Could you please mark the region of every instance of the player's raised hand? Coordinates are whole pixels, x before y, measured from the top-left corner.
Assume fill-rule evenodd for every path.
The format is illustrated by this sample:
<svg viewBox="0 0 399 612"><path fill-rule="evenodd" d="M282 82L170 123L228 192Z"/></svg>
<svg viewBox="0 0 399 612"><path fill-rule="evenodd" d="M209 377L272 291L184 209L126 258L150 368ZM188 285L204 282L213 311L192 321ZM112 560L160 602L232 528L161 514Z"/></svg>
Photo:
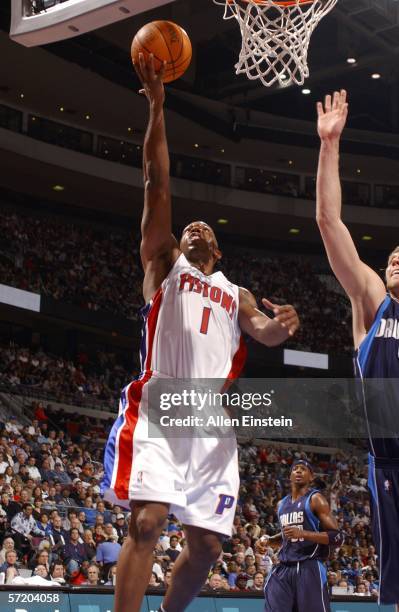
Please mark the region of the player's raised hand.
<svg viewBox="0 0 399 612"><path fill-rule="evenodd" d="M133 65L140 80L143 88L139 90L139 93L145 95L150 103L154 103L157 102L163 104L165 98L165 94L163 82L163 78L165 70L166 62L163 63L161 70L157 73L154 67L154 59L153 54L150 54L147 62L142 52L139 55L139 63L133 61Z"/></svg>
<svg viewBox="0 0 399 612"><path fill-rule="evenodd" d="M318 125L318 133L321 140L338 140L340 137L345 126L348 113L347 93L344 89L339 92L335 91L333 95L326 95L324 103L320 102L317 103Z"/></svg>
<svg viewBox="0 0 399 612"><path fill-rule="evenodd" d="M262 302L266 309L272 310L275 316L273 320L280 324L282 327L287 329L289 336L293 336L299 327L300 324L298 315L293 305L278 305L273 303L267 299L263 297Z"/></svg>

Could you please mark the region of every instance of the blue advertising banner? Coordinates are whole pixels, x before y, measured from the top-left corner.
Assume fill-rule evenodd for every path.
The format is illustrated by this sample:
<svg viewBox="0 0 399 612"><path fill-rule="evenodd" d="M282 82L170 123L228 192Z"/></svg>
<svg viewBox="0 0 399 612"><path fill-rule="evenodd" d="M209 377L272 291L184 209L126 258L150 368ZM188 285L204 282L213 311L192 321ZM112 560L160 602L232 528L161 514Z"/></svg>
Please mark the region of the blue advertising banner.
<svg viewBox="0 0 399 612"><path fill-rule="evenodd" d="M112 592L86 592L82 589L69 592L36 590L29 591L0 589L0 612L113 612L113 603L114 597ZM263 598L231 597L199 597L187 608L187 612L264 612ZM359 601L341 602L331 602L331 612L395 612L395 606L382 606L378 607L377 603L371 602L359 597ZM157 612L162 600L162 596L148 595L142 604L141 612Z"/></svg>
<svg viewBox="0 0 399 612"><path fill-rule="evenodd" d="M84 593L84 591L77 593L72 593L69 595L70 605L70 612L113 612L113 602L114 598L113 594ZM147 601L144 601L141 608L141 612L148 612L148 608ZM158 608L154 609L158 611Z"/></svg>
<svg viewBox="0 0 399 612"><path fill-rule="evenodd" d="M58 592L36 591L19 591L0 591L0 608L1 612L70 612L69 593Z"/></svg>

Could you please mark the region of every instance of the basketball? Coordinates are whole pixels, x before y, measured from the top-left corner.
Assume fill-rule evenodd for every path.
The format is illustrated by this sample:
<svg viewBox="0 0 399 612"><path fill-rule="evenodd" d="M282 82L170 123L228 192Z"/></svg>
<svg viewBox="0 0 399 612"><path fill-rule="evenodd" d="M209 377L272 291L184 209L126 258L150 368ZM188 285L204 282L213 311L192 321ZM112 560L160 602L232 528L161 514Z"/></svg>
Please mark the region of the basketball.
<svg viewBox="0 0 399 612"><path fill-rule="evenodd" d="M170 21L154 21L147 24L140 29L135 36L132 43L131 50L132 60L138 64L139 60L139 53L143 53L146 61L151 53L154 55L154 64L156 73L160 70L164 61L168 62L167 63L163 81L168 82L174 81L183 75L190 63L192 55L192 49L191 42L185 30L178 25Z"/></svg>

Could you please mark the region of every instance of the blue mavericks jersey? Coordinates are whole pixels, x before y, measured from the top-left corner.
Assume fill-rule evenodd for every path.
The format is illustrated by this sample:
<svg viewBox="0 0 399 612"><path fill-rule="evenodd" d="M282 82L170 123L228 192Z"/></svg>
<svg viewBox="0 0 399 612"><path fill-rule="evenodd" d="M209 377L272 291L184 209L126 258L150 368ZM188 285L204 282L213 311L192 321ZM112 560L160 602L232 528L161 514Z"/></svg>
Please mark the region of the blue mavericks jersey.
<svg viewBox="0 0 399 612"><path fill-rule="evenodd" d="M368 430L370 451L373 456L383 458L399 458L399 313L399 303L388 294L377 311L373 324L357 351L355 362L355 371L362 381L363 400Z"/></svg>
<svg viewBox="0 0 399 612"><path fill-rule="evenodd" d="M313 495L319 491L316 489L311 489L293 503L291 494L282 499L278 507L278 516L281 529L288 526L295 526L307 531L319 532L319 520L313 513L310 506L310 502ZM317 544L313 542L307 541L301 539L295 540L286 539L283 534L283 541L282 546L279 552L279 558L281 562L295 562L313 559L324 561L329 557L329 546Z"/></svg>

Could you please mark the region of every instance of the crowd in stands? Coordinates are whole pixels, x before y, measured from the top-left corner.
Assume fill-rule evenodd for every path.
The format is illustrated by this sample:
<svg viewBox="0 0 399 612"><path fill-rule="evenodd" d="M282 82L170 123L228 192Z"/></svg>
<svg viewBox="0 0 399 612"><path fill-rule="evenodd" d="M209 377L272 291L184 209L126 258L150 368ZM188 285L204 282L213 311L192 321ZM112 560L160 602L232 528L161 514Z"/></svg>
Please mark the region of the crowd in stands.
<svg viewBox="0 0 399 612"><path fill-rule="evenodd" d="M114 410L122 388L138 373L135 369L131 371L122 365L121 359L114 352L98 351L92 356L83 349L79 350L74 358L67 358L44 351L40 346L34 347L20 347L14 343L8 344L4 341L0 346L0 386L6 389L11 388L13 392L18 391L24 394L34 391L35 397L68 403L78 406L105 407Z"/></svg>
<svg viewBox="0 0 399 612"><path fill-rule="evenodd" d="M141 291L142 273L139 256L139 236L118 230L97 229L92 226L76 225L65 219L33 217L15 212L2 212L0 216L0 273L2 283L42 294L92 310L100 310L138 321L143 303ZM342 295L326 287L319 279L312 263L304 258L263 256L249 252L234 251L226 245L226 253L221 263L221 268L232 282L246 287L253 292L259 302L264 296L281 303L294 303L301 317L301 330L290 343L290 347L319 352L350 352L352 345L348 304Z"/></svg>
<svg viewBox="0 0 399 612"><path fill-rule="evenodd" d="M34 404L32 419L25 426L14 417L1 419L0 444L0 577L6 584L34 584L113 585L115 581L116 562L128 530L130 515L119 506L104 503L100 489L102 474L102 453L111 422L95 420ZM209 591L261 591L269 573L278 560L276 552L261 539L264 534L273 535L279 530L276 513L276 504L289 490L289 469L294 459L303 456L300 449L248 442L239 446L239 461L241 482L239 500L232 537L224 542L222 555L211 570L203 589ZM361 594L375 594L378 589L377 555L370 534L370 510L367 492L363 453L350 452L333 455L307 452L306 456L313 463L318 479L317 485L329 500L333 511L346 535L345 543L340 550L333 550L328 565L328 581L330 586ZM154 562L149 588L162 589L168 586L173 565L185 544L184 528L171 514L154 549Z"/></svg>

